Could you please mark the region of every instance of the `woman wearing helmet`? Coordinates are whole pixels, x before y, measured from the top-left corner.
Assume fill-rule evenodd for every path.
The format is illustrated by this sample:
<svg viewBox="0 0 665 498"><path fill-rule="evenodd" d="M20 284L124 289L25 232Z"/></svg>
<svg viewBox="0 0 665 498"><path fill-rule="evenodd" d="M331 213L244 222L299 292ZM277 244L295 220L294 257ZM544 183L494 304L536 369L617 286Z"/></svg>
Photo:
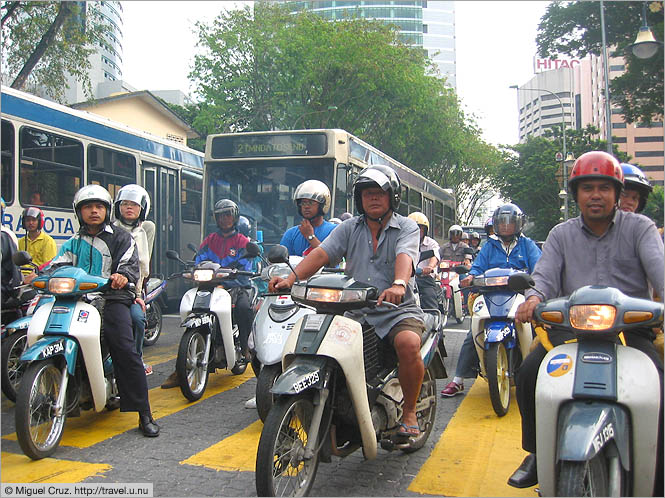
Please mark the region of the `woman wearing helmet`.
<svg viewBox="0 0 665 498"><path fill-rule="evenodd" d="M641 170L636 166L626 163L622 163L621 166L624 177L624 188L620 196L619 206L621 210L631 212L641 213L646 205L648 197L653 188L649 181Z"/></svg>
<svg viewBox="0 0 665 498"><path fill-rule="evenodd" d="M462 234L464 233L462 227L458 225L452 225L449 229L448 233L449 241L441 246L440 251L441 260L446 260L458 262L464 262L465 252L464 250L469 248L468 244L462 241Z"/></svg>
<svg viewBox="0 0 665 498"><path fill-rule="evenodd" d="M433 239L428 237L429 225L429 221L425 214L421 212L412 212L408 217L416 222L420 231L420 249L419 261L417 264L416 279L416 283L418 287L421 308L426 309L438 309L442 296L442 290L436 279L439 260L439 244Z"/></svg>
<svg viewBox="0 0 665 498"><path fill-rule="evenodd" d="M138 292L142 291L150 273L150 260L154 243L155 227L154 223L146 218L150 209L150 200L148 192L141 186L134 184L124 186L117 191L114 207L115 226L129 232L137 245L139 260L140 276L137 286ZM143 345L145 334L145 304L140 294L130 308L133 325L134 337L137 351L143 359ZM152 366L144 364L144 368L146 375L152 374Z"/></svg>
<svg viewBox="0 0 665 498"><path fill-rule="evenodd" d="M330 233L336 225L323 219L324 215L328 213L331 203L331 197L329 189L323 182L316 180L306 180L295 189L293 199L297 207L298 213L302 218L301 223L288 229L281 239L280 244L286 246L290 255L302 256L309 250L316 248Z"/></svg>
<svg viewBox="0 0 665 498"><path fill-rule="evenodd" d="M493 218L489 217L486 221L484 228L486 234L488 238L493 235L494 235Z"/></svg>
<svg viewBox="0 0 665 498"><path fill-rule="evenodd" d="M112 357L120 396L120 411L139 411L139 426L145 437L156 437L159 433L159 427L152 418L148 397L146 377L142 361L135 348L129 305L136 299L134 293L125 289L127 282L136 283L140 277L138 253L132 235L109 224L113 201L107 190L99 185L88 185L80 189L74 196L73 207L80 224L79 232L61 246L57 256L52 261L51 266L72 265L80 267L94 275L111 279L111 290L106 293L113 299L104 299L103 310L103 321L105 330L113 332L104 335Z"/></svg>
<svg viewBox="0 0 665 498"><path fill-rule="evenodd" d="M54 239L43 231L44 223L44 213L40 208L32 206L24 209L21 220L22 226L26 232L25 236L18 239L18 249L22 251L27 251L31 256L33 263L41 267L53 259L57 253L57 247ZM31 283L38 275L33 271L29 270L24 273L24 283Z"/></svg>
<svg viewBox="0 0 665 498"><path fill-rule="evenodd" d="M419 229L414 221L400 215L396 211L401 199L401 186L397 174L389 166L373 165L361 171L354 181L353 192L356 209L362 214L337 226L333 232L296 267L295 271L300 279L308 278L323 266L335 265L346 257L345 274L361 282L370 282L379 289L378 305L373 308L362 309L363 319L375 328L376 334L394 347L399 361L399 379L404 395L402 423L396 437L402 441L412 436L418 436L423 428L419 428L415 408L424 375L424 367L420 354L420 339L424 329L424 314L415 301L413 273L419 258ZM270 290L288 288L296 281L293 273L285 279L274 278L270 283ZM381 305L385 300L398 306L389 308Z"/></svg>

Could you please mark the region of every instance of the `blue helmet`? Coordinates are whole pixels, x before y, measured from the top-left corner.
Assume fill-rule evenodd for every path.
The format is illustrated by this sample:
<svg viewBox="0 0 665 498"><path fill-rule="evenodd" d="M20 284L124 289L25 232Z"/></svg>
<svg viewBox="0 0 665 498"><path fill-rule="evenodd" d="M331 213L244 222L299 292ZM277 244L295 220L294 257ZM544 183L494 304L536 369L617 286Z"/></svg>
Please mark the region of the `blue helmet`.
<svg viewBox="0 0 665 498"><path fill-rule="evenodd" d="M630 189L637 190L640 196L640 200L636 212L642 212L646 204L649 195L653 188L649 181L641 170L637 167L631 164L625 163L621 163L621 167L624 175L624 189Z"/></svg>
<svg viewBox="0 0 665 498"><path fill-rule="evenodd" d="M251 224L249 220L244 216L239 216L237 223L237 228L238 232L246 236L246 237L250 237Z"/></svg>

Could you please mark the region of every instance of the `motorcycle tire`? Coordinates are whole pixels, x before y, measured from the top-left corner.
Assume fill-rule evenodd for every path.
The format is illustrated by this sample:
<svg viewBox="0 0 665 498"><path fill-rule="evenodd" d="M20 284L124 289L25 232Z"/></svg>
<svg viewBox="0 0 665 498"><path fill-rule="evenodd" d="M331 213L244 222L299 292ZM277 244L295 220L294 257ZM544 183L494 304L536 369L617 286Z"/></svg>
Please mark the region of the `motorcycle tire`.
<svg viewBox="0 0 665 498"><path fill-rule="evenodd" d="M258 378L261 368L261 362L260 362L255 354L252 354L252 356L250 362L255 377Z"/></svg>
<svg viewBox="0 0 665 498"><path fill-rule="evenodd" d="M449 313L449 304L450 304L448 299L444 297L439 306L439 308L441 312L442 323L442 327L446 327L448 321Z"/></svg>
<svg viewBox="0 0 665 498"><path fill-rule="evenodd" d="M310 394L305 393L279 397L268 415L261 434L257 453L255 479L257 496L307 496L312 488L319 462L318 450L309 460L303 458L303 449L307 443L314 410L314 405Z"/></svg>
<svg viewBox="0 0 665 498"><path fill-rule="evenodd" d="M490 399L495 413L500 417L506 416L509 408L511 393L510 378L509 374L510 368L507 351L503 343L492 343L485 352L485 368L489 389Z"/></svg>
<svg viewBox="0 0 665 498"><path fill-rule="evenodd" d="M49 456L55 452L59 444L63 434L66 417L66 408L63 408L62 413L58 416L53 412L61 387L62 374L53 359L31 362L23 377L17 395L15 418L16 432L19 444L23 452L31 459L38 460Z"/></svg>
<svg viewBox="0 0 665 498"><path fill-rule="evenodd" d="M405 453L412 453L420 449L424 446L430 435L433 428L436 416L437 398L436 380L434 374L430 368L426 368L419 396L416 403L416 411L420 433L418 437L412 439L408 447L401 449Z"/></svg>
<svg viewBox="0 0 665 498"><path fill-rule="evenodd" d="M198 328L186 330L180 341L176 365L176 370L182 394L190 401L197 401L204 394L209 378L209 373L207 367L203 365L205 359L206 345L206 337ZM212 356L212 347L210 354Z"/></svg>
<svg viewBox="0 0 665 498"><path fill-rule="evenodd" d="M20 332L16 332L8 337L2 344L1 361L1 373L2 391L11 402L16 402L17 391L26 368L26 363L20 363L19 360L27 344L27 334L25 330Z"/></svg>
<svg viewBox="0 0 665 498"><path fill-rule="evenodd" d="M162 330L162 311L160 306L155 299L150 305L146 312L146 320L147 324L145 330L145 334L143 344L145 346L152 346L157 342Z"/></svg>
<svg viewBox="0 0 665 498"><path fill-rule="evenodd" d="M600 452L594 456L591 460L582 462L576 461L564 461L560 462L556 485L556 496L573 496L577 497L586 496L608 496L609 482L606 460L604 453Z"/></svg>
<svg viewBox="0 0 665 498"><path fill-rule="evenodd" d="M269 391L273 387L275 380L282 374L281 364L278 363L273 365L264 365L259 374L256 387L256 405L259 417L264 423L274 403L274 395Z"/></svg>

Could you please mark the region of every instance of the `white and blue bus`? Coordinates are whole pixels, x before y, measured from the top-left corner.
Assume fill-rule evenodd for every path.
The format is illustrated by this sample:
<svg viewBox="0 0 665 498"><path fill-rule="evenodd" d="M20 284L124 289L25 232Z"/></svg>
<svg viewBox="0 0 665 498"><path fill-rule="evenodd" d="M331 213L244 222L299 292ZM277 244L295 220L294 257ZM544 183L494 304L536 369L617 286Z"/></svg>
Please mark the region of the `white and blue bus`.
<svg viewBox="0 0 665 498"><path fill-rule="evenodd" d="M1 193L8 206L1 223L9 226L19 237L26 234L21 225L21 215L26 206L37 205L45 211L44 231L53 237L59 245L79 229L72 207L73 196L80 187L89 184L101 184L114 196L120 187L134 182L144 186L151 196L152 206L148 218L156 223L156 236L151 271L167 275L176 270L173 261L166 259L165 252L170 249L189 255L188 242L199 245L201 228L203 154L180 144L129 127L89 112L76 110L3 86L1 96ZM178 296L174 287L168 295Z"/></svg>
<svg viewBox="0 0 665 498"><path fill-rule="evenodd" d="M430 221L430 235L442 244L449 228L455 221L455 199L451 190L442 188L370 145L342 129L318 129L314 130L255 132L211 135L207 137L206 146L203 201L206 221L202 226L204 235L215 229L211 212L214 202L222 198L229 198L239 204L241 213L255 220L255 228L263 232L263 239L266 244L278 244L285 230L299 222L297 211L292 199L295 188L305 180L317 179L329 186L332 196L332 206L327 218L337 217L345 212L354 213L352 189L353 178L360 170L370 165L379 164L391 166L399 175L402 185L402 201L397 212L404 215L417 211L423 211Z"/></svg>

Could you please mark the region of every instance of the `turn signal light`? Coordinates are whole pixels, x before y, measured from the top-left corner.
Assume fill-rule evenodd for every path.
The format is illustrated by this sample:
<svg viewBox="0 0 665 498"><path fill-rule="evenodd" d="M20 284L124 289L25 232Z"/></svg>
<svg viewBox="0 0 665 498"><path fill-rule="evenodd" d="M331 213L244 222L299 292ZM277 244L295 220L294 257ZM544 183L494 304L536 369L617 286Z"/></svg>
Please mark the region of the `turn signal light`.
<svg viewBox="0 0 665 498"><path fill-rule="evenodd" d="M46 287L46 281L34 281L32 284L34 288L45 289Z"/></svg>
<svg viewBox="0 0 665 498"><path fill-rule="evenodd" d="M563 323L564 319L563 318L563 313L559 311L546 311L541 313L541 316L543 320L556 323Z"/></svg>
<svg viewBox="0 0 665 498"><path fill-rule="evenodd" d="M646 311L628 311L624 313L623 320L626 324L632 323L636 323L651 320L653 317L653 313Z"/></svg>
<svg viewBox="0 0 665 498"><path fill-rule="evenodd" d="M98 287L98 283L84 282L79 284L79 289L82 290L90 290L94 289Z"/></svg>

